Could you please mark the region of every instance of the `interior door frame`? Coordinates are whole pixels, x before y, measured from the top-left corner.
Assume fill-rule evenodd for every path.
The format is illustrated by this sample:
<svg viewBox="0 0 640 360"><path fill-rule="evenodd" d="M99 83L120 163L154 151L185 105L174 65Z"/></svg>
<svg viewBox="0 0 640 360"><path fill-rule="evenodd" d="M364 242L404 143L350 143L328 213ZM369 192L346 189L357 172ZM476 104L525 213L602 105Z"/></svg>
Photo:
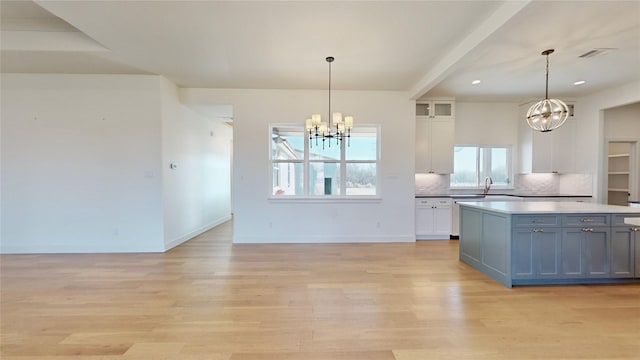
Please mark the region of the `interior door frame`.
<svg viewBox="0 0 640 360"><path fill-rule="evenodd" d="M605 138L605 159L608 159L609 149L609 143L628 143L631 145L629 162L629 193L628 200L638 198L638 189L637 187L638 181L637 177L638 173L638 164L637 159L640 159L640 154L638 154L640 150L639 146L640 140L636 138ZM604 199L604 204L608 204L608 161L604 161L603 193Z"/></svg>

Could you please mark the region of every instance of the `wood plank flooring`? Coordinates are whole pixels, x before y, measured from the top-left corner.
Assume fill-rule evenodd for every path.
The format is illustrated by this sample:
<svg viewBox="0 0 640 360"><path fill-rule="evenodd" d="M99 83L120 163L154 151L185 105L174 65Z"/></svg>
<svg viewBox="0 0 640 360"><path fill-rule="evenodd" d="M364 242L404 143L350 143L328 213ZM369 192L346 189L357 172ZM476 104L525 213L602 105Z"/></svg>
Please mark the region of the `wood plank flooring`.
<svg viewBox="0 0 640 360"><path fill-rule="evenodd" d="M164 254L95 254L1 255L1 356L2 360L99 359L323 360L529 359L640 359L640 284L579 286L559 286L506 288L458 261L458 242L446 240L391 244L231 244L232 226L230 221Z"/></svg>

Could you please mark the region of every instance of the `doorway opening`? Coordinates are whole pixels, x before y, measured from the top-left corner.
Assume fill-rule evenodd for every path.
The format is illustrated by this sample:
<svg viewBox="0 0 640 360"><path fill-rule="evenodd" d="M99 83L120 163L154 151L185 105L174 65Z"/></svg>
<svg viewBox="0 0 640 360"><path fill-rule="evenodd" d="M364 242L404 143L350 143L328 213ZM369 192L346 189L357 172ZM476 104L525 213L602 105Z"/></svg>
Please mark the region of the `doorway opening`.
<svg viewBox="0 0 640 360"><path fill-rule="evenodd" d="M614 205L628 206L631 195L635 192L634 186L635 182L635 172L633 168L635 163L635 149L638 143L630 141L608 141L607 170L607 204Z"/></svg>

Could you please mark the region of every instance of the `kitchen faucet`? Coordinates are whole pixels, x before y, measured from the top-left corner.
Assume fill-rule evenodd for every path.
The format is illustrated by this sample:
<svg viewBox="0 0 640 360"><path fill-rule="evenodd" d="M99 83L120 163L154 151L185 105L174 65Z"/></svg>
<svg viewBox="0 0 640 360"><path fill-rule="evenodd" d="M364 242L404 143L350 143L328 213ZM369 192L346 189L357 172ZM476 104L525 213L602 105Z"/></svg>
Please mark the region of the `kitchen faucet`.
<svg viewBox="0 0 640 360"><path fill-rule="evenodd" d="M491 177L490 176L486 176L484 180L484 187L483 191L484 195L487 195L491 187L491 184L493 184L493 181Z"/></svg>

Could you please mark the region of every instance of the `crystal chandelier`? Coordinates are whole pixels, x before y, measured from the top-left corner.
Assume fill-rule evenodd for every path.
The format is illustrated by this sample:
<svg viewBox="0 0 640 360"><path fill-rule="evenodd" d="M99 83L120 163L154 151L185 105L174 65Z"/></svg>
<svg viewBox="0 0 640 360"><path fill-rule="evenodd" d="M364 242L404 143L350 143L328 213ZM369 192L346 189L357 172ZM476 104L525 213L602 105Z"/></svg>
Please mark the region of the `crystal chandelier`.
<svg viewBox="0 0 640 360"><path fill-rule="evenodd" d="M567 106L563 101L556 99L549 99L548 94L549 55L554 52L554 49L549 49L542 52L541 54L546 56L546 78L545 99L538 102L529 108L527 115L527 122L530 127L536 131L545 132L551 131L563 125L569 114L569 110Z"/></svg>
<svg viewBox="0 0 640 360"><path fill-rule="evenodd" d="M331 147L331 140L335 138L337 146L338 145L347 138L349 146L350 133L354 123L353 116L346 116L343 118L342 113L338 112L331 113L331 63L335 60L334 57L328 57L325 59L329 64L329 102L328 121L322 121L321 114L313 114L312 117L306 120L306 129L309 134L309 143L311 148L314 138L317 146L319 138L322 142L322 147L325 148L325 140L328 144L328 147Z"/></svg>

